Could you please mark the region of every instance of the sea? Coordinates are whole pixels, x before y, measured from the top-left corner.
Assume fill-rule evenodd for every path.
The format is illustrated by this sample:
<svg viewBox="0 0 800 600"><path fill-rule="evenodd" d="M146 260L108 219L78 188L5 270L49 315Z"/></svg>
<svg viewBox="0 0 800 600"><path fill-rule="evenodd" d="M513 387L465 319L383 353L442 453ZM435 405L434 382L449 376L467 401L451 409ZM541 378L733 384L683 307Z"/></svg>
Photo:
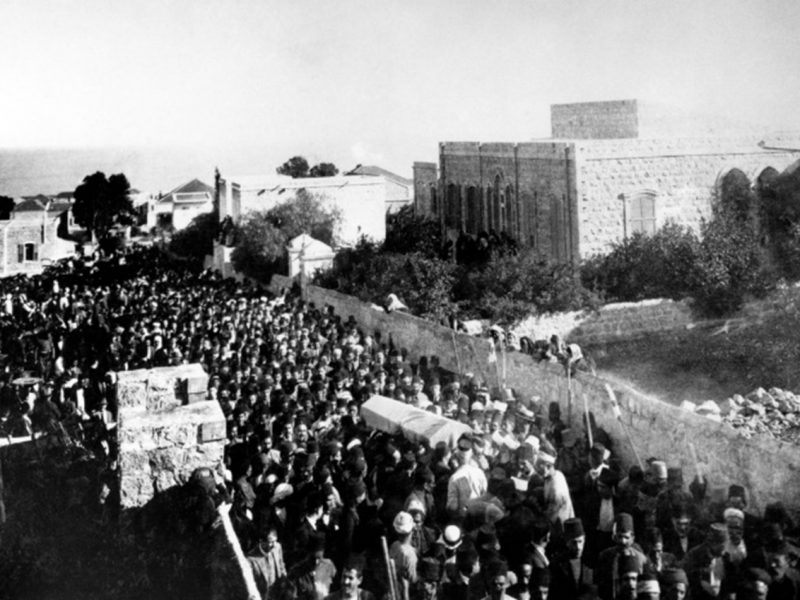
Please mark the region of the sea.
<svg viewBox="0 0 800 600"><path fill-rule="evenodd" d="M265 173L275 168L267 157L268 150L256 148L233 152L209 148L143 147L97 147L93 148L0 148L0 195L16 198L40 194L48 195L74 190L86 176L99 171L109 175L123 172L133 188L146 193L165 193L195 178L213 186L215 168L219 168L223 176Z"/></svg>

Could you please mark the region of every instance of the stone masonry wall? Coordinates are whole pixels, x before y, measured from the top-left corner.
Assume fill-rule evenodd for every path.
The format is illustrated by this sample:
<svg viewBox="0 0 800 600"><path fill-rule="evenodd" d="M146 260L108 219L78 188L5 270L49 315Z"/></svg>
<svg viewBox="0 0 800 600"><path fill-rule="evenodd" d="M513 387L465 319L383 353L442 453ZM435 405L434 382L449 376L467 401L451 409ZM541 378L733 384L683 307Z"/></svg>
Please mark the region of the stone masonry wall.
<svg viewBox="0 0 800 600"><path fill-rule="evenodd" d="M318 307L330 306L344 318L353 316L365 331L381 330L384 337L407 349L413 358L436 355L444 368L460 373L472 372L493 387L505 385L513 389L517 398L525 403L558 401L564 414L571 418L571 425L580 427L584 402L600 427L607 431L614 441L614 451L626 467L651 456L668 457L671 464L682 467L689 480L698 467L708 476L710 487L719 492L732 483L741 483L748 489L753 506L761 510L769 502L782 501L788 506L794 506L800 494L800 447L769 439L743 439L730 427L593 376L581 373L568 381L561 366L535 362L531 357L518 353L494 353L488 340L455 333L450 329L401 313L387 314L348 296L313 286L307 286L306 297ZM622 413L621 421L615 418L605 385L614 388Z"/></svg>
<svg viewBox="0 0 800 600"><path fill-rule="evenodd" d="M639 132L637 100L619 100L613 101L589 102L551 105L551 134L553 138L575 139L596 138L636 138Z"/></svg>
<svg viewBox="0 0 800 600"><path fill-rule="evenodd" d="M120 372L118 376L119 417L118 422L120 489L121 509L143 506L157 494L177 485L183 484L197 467L210 467L216 469L222 464L226 433L225 420L217 401L205 401L208 377L199 364Z"/></svg>
<svg viewBox="0 0 800 600"><path fill-rule="evenodd" d="M724 173L733 168L740 169L754 181L763 170L770 166L781 171L799 157L800 153L764 151L758 148L756 139L740 140L698 139L662 140L588 141L577 145L580 247L580 256L585 257L608 252L612 244L624 237L622 193L628 203L628 214L630 219L631 200L641 192L655 192L656 227L660 227L670 220L699 232L702 221L711 216L711 203L717 182Z"/></svg>
<svg viewBox="0 0 800 600"><path fill-rule="evenodd" d="M426 162L416 162L413 164L414 190L414 202L416 211L420 214L433 214L437 212L432 205L432 195L431 190L435 190L438 195L438 188L437 167L436 163Z"/></svg>

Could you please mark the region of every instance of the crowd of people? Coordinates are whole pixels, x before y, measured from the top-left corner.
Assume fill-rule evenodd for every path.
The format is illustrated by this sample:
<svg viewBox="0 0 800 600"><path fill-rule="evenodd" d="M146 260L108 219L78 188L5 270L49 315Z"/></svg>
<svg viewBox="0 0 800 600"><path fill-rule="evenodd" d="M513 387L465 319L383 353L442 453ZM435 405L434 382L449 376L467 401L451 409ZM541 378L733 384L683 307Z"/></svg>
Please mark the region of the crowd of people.
<svg viewBox="0 0 800 600"><path fill-rule="evenodd" d="M775 503L756 515L742 486L731 485L724 500L712 502L708 489L715 473L694 474L690 482L668 456L649 458L645 464L622 469L609 436L591 423L592 446L582 423L564 423L558 403L488 387L476 377L444 371L435 356L412 358L382 335L306 302L292 290L273 296L255 285L222 279L217 273L176 266L155 250L138 250L95 261L69 261L38 276L3 279L0 327L5 376L0 381L0 414L8 433L61 435L105 458L113 474L117 448L109 428L115 417L114 371L197 362L209 373L208 398L219 402L228 424L224 474L200 470L195 480L216 503L230 502L230 517L263 599L340 600L581 599L800 599L794 524L786 507ZM465 423L471 432L460 437L455 447L414 442L369 428L361 418L360 406L375 393Z"/></svg>

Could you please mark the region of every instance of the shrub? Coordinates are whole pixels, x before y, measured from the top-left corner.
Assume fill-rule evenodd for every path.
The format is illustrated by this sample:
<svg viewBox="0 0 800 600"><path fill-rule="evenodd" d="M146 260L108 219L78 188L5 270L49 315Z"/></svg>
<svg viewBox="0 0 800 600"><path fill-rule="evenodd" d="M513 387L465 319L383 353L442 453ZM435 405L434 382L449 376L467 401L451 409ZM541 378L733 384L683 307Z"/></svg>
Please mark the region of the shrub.
<svg viewBox="0 0 800 600"><path fill-rule="evenodd" d="M703 226L703 238L697 258L692 279L693 295L701 312L710 316L721 316L739 309L748 295L763 295L774 286L775 279L765 266L764 255L759 244L758 238L752 227L742 223L736 216L720 210L712 220Z"/></svg>
<svg viewBox="0 0 800 600"><path fill-rule="evenodd" d="M365 301L382 304L389 293L396 293L413 314L436 321L444 321L454 310L455 306L450 297L458 267L451 263L419 253L404 254L384 252L371 242L362 241L353 249L345 252L339 257L331 270L316 275L314 280L317 284L356 296Z"/></svg>
<svg viewBox="0 0 800 600"><path fill-rule="evenodd" d="M429 257L438 257L442 244L440 224L429 218L415 214L413 205L408 205L401 208L397 213L387 216L386 238L383 244L383 250L387 252L402 253L419 253Z"/></svg>
<svg viewBox="0 0 800 600"><path fill-rule="evenodd" d="M609 300L620 301L638 301L646 298L663 297L678 299L688 296L692 291L691 279L699 248L699 241L691 229L672 223L668 223L651 236L637 233L627 240L616 244L608 255L590 259L582 265L581 276L584 286Z"/></svg>
<svg viewBox="0 0 800 600"><path fill-rule="evenodd" d="M509 325L535 313L575 310L597 307L600 298L582 286L576 268L568 264L559 264L545 259L530 248L513 255L497 255L492 257L484 267L465 271L454 292L464 317L478 317Z"/></svg>

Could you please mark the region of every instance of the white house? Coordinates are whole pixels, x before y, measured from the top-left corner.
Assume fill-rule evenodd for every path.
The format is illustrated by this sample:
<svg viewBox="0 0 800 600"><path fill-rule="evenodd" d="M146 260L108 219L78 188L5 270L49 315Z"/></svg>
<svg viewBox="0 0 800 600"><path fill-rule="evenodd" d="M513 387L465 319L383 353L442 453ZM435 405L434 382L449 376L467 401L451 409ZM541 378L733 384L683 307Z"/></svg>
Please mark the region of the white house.
<svg viewBox="0 0 800 600"><path fill-rule="evenodd" d="M163 226L172 225L176 231L188 226L194 218L202 214L212 212L214 205L214 188L198 179L194 179L177 187L154 202L152 214L155 220L148 219L148 226L156 225Z"/></svg>
<svg viewBox="0 0 800 600"><path fill-rule="evenodd" d="M363 176L357 175L311 178L294 178L278 175L220 178L220 221L224 220L229 215L234 222L239 222L243 215L252 210L268 210L281 203L292 200L302 189L341 210L341 223L335 235L339 246L353 246L363 235L377 242L383 241L386 234L386 205L387 183L383 176Z"/></svg>

